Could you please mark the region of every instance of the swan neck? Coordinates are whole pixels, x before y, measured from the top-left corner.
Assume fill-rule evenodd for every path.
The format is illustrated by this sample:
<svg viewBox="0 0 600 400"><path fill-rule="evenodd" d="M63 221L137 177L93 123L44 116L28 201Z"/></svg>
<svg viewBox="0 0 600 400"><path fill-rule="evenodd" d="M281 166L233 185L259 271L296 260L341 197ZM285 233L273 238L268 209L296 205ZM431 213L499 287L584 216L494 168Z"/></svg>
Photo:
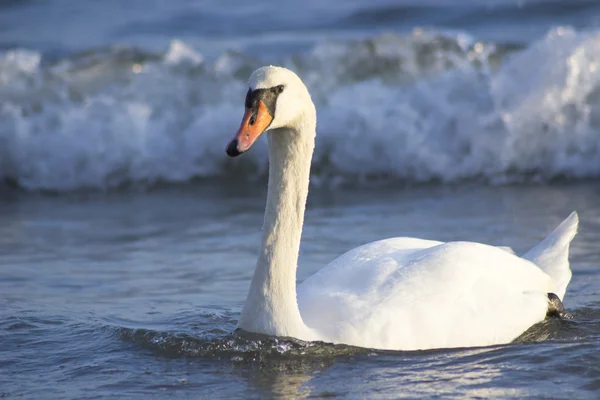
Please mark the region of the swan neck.
<svg viewBox="0 0 600 400"><path fill-rule="evenodd" d="M304 215L309 183L310 167L314 145L314 124L311 132L288 129L279 129L268 132L269 148L269 182L261 246L256 268L238 326L244 330L278 336L286 336L309 340L308 330L301 319L296 296L296 274Z"/></svg>

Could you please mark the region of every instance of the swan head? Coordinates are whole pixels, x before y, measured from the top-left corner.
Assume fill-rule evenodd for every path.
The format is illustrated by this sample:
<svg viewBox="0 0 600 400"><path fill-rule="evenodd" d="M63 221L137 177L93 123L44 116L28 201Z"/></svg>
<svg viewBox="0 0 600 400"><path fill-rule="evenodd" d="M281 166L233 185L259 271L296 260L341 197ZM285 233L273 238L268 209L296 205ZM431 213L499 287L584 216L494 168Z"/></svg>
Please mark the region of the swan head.
<svg viewBox="0 0 600 400"><path fill-rule="evenodd" d="M304 115L309 112L315 114L314 107L309 92L300 78L292 71L283 67L271 66L266 66L258 69L253 72L248 82L249 86L245 101L245 112L239 129L227 146L226 151L229 156L236 157L249 149L264 131L284 128L299 131L298 126L302 123Z"/></svg>

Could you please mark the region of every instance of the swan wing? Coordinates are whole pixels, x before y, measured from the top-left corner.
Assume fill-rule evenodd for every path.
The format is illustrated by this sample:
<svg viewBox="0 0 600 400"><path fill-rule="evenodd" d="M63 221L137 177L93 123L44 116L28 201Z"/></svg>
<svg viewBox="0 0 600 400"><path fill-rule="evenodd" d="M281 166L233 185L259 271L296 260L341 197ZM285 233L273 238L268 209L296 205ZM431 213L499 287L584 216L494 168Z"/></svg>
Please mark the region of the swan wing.
<svg viewBox="0 0 600 400"><path fill-rule="evenodd" d="M298 304L305 324L321 334L325 340L370 348L406 350L455 347L483 346L510 342L532 325L544 319L547 308L547 293L552 286L550 277L533 263L500 248L472 242L440 242L408 238L394 238L367 244L345 253L298 286Z"/></svg>

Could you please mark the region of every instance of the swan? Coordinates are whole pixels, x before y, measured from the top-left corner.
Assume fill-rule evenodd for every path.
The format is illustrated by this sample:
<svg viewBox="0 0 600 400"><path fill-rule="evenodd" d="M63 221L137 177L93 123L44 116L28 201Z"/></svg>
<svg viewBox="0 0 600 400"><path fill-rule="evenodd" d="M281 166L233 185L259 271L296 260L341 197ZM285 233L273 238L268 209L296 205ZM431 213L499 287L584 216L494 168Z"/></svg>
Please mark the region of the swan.
<svg viewBox="0 0 600 400"><path fill-rule="evenodd" d="M316 110L306 86L294 72L282 67L266 66L255 70L249 78L249 88L245 100L245 111L240 128L226 147L226 153L233 158L246 152L263 132L267 132L269 164L268 190L260 250L255 270L237 327L243 331L310 341L320 341L378 349L401 350L486 346L509 343L533 325L543 320L549 313L562 311L562 300L572 275L568 259L569 244L577 232L578 217L575 211L543 241L521 257L503 248L472 242L447 242L401 237L372 242L348 251L296 287L296 271L309 182L310 166L316 137Z"/></svg>

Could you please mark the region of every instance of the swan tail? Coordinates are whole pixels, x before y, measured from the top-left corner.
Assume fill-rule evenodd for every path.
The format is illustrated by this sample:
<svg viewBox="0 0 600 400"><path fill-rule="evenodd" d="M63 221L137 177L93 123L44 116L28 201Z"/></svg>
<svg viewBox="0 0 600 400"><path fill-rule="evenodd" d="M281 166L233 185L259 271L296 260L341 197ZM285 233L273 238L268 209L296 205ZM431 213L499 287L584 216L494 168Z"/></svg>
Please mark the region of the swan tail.
<svg viewBox="0 0 600 400"><path fill-rule="evenodd" d="M557 295L562 301L572 275L568 258L570 243L576 234L579 221L577 213L574 212L568 217L540 243L522 257L531 261L543 270L552 279L553 285L551 292Z"/></svg>

